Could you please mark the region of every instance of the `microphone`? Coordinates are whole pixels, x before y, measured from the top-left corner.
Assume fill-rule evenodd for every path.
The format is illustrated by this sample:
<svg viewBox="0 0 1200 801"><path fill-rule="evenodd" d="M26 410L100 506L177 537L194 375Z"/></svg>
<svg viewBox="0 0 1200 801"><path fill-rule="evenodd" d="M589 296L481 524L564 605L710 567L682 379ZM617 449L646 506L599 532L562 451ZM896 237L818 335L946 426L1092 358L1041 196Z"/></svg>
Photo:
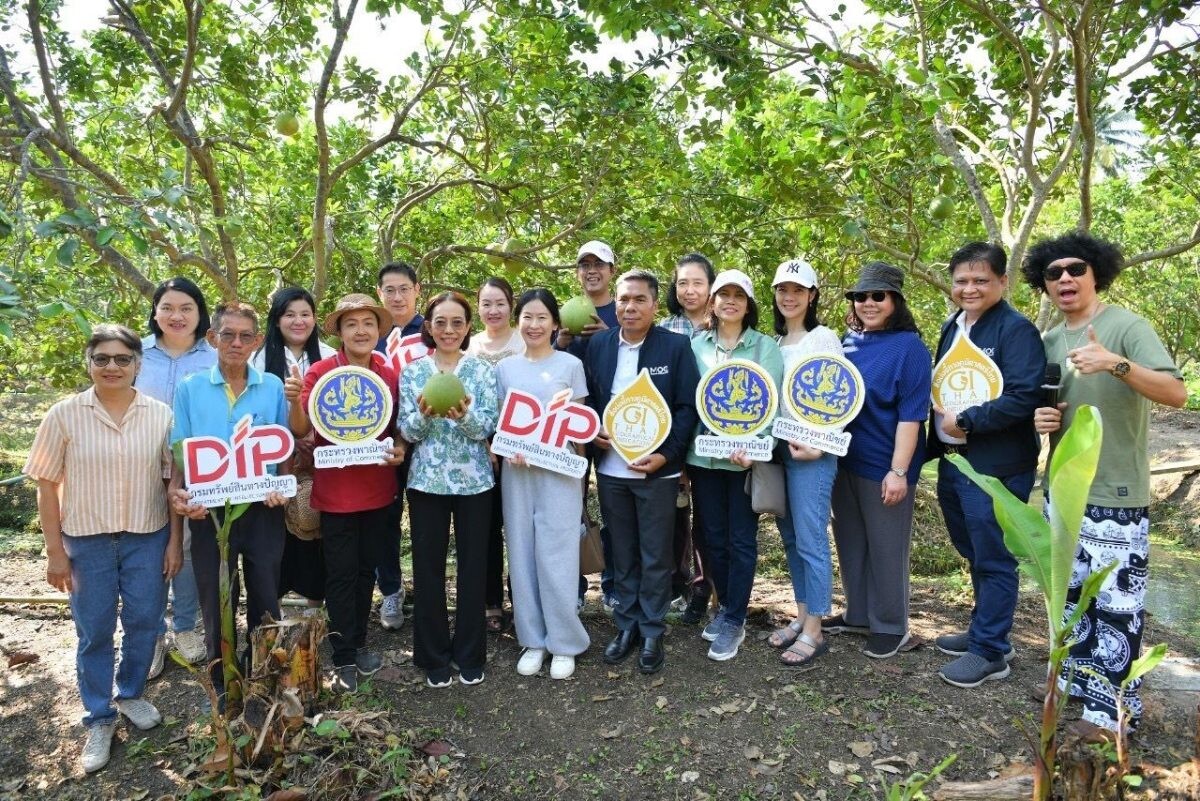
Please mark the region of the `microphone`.
<svg viewBox="0 0 1200 801"><path fill-rule="evenodd" d="M1059 363L1047 363L1041 387L1044 399L1043 406L1057 408L1059 401L1059 394L1062 387L1062 369Z"/></svg>

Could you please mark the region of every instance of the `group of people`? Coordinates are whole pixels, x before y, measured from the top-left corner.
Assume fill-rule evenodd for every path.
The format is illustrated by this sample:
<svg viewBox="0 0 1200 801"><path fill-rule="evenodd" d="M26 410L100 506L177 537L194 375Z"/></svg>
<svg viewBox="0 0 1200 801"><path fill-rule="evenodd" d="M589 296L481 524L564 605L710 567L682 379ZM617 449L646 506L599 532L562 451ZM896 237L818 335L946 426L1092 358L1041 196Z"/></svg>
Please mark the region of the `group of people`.
<svg viewBox="0 0 1200 801"><path fill-rule="evenodd" d="M85 351L92 387L55 405L40 425L24 472L37 481L49 583L68 593L78 635L77 678L85 713L84 770L103 768L119 713L141 728L157 726L161 715L142 695L146 681L161 669L170 594L175 647L188 659L219 660L218 552L213 517L190 494L171 448L191 436L230 438L239 419L288 427L296 439L295 455L272 470L295 473L305 492L290 500L273 491L232 523L229 567L245 589L248 629L280 615L279 598L291 590L327 607L335 691L349 692L383 665L366 636L375 587L381 591L380 623L394 629L404 622L399 539L404 500L408 501L412 558L414 662L433 688L484 681L488 632L505 628L505 557L521 675L571 676L591 637L577 614L587 582L580 574L579 543L592 482L535 466L521 454L497 458L488 447L506 394L517 389L547 403L566 396L603 414L610 401L646 373L670 411L669 429L655 451L629 462L603 427L586 449L603 523L602 598L618 629L602 653L609 665L636 655L643 674L663 669L668 614L674 604L684 624L700 624L711 660L732 660L743 642L758 553L758 518L747 490L748 453L715 458L697 452L697 436L707 433L695 406L700 375L733 358L753 361L780 389L793 365L817 354L845 358L862 376L863 409L845 428L851 442L841 458L800 442L778 441L774 456L784 467L787 509L777 520L795 593L796 615L767 639L787 666L807 666L827 654L830 634L862 634L867 657L891 658L908 644L909 560L915 484L924 461L956 453L1027 501L1033 488L1042 433L1055 446L1081 404L1098 406L1105 423L1101 466L1090 492L1072 582L1072 602L1087 574L1119 562L1077 628L1062 688L1084 702L1083 725L1115 730L1119 692L1133 727L1141 712L1136 681L1120 689L1140 646L1147 572L1149 486L1146 441L1150 403L1183 406L1187 391L1164 346L1144 319L1099 299L1123 266L1117 247L1079 233L1036 243L1021 266L1025 281L1048 297L1064 319L1044 335L1007 303L1007 255L997 244L968 243L948 260L954 309L930 355L907 304L903 270L880 261L865 265L848 291L844 337L819 321L821 277L803 258L779 264L771 281L772 335L762 332L753 279L692 252L680 259L665 292L669 316L659 322L660 279L642 268L618 274L611 247L596 240L579 249L576 277L597 312L576 335L562 326L557 298L543 287L515 294L505 278L487 278L472 301L455 291L439 292L417 313L421 284L409 264L389 263L378 272L377 295L345 294L319 325L313 296L297 287L277 291L263 326L252 306L225 301L210 315L199 287L180 277L163 283L155 294L147 339L119 325L96 325ZM952 543L969 564L975 603L967 630L939 635L935 647L954 658L939 671L945 682L967 689L1008 675L1018 573L988 498L947 459L939 459L937 493ZM312 450L330 443L309 417L309 397L323 375L346 365L372 372L391 394L392 418L377 436L394 440L376 464L316 468ZM964 338L990 358L1003 378L999 395L960 411L931 404L932 366ZM426 383L442 372L456 375L466 394L454 407L437 412L424 398ZM419 336L424 353L399 369L387 356L389 333ZM1047 361L1063 367L1059 403L1048 406L1041 387ZM456 604L451 624L445 587L451 529L456 548ZM845 606L832 612L832 549L837 551ZM306 528L299 508L319 515L319 534ZM112 637L119 619L123 633L118 662ZM317 330L340 341L336 350L321 342Z"/></svg>

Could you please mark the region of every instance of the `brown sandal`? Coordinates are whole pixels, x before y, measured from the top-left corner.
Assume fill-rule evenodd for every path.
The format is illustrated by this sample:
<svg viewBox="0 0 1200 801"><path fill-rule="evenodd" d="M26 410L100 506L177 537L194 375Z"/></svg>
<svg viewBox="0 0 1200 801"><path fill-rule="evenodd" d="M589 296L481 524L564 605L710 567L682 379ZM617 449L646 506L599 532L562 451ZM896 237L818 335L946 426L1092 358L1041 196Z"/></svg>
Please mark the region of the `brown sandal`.
<svg viewBox="0 0 1200 801"><path fill-rule="evenodd" d="M792 645L802 633L803 627L803 621L798 619L794 619L785 626L773 631L767 640L768 644L774 648L784 648Z"/></svg>
<svg viewBox="0 0 1200 801"><path fill-rule="evenodd" d="M780 654L780 661L786 666L792 668L802 668L807 666L829 651L829 644L823 638L820 642L816 641L807 634L801 633L791 645ZM798 648L806 646L812 649L812 654L803 654ZM788 656L799 657L797 660Z"/></svg>

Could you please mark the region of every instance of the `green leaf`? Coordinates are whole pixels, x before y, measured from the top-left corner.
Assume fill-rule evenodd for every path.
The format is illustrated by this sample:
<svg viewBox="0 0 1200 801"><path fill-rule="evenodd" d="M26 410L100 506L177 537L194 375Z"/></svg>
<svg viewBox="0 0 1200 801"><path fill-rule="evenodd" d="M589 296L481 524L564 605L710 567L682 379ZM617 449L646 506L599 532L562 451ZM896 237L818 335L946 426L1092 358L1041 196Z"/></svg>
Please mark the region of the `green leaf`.
<svg viewBox="0 0 1200 801"><path fill-rule="evenodd" d="M1048 467L1050 508L1049 517L1053 541L1056 546L1051 552L1049 565L1053 587L1058 588L1053 599L1054 606L1048 598L1048 609L1051 613L1056 609L1061 620L1067 588L1071 575L1081 521L1085 512L1088 494L1096 472L1103 438L1100 413L1094 406L1084 405L1078 408L1071 425L1055 448Z"/></svg>
<svg viewBox="0 0 1200 801"><path fill-rule="evenodd" d="M117 229L111 226L105 226L99 230L96 236L96 243L100 246L105 246L117 235L118 231Z"/></svg>
<svg viewBox="0 0 1200 801"><path fill-rule="evenodd" d="M69 267L73 265L75 256L80 244L77 238L72 237L67 240L57 249L56 256L57 262L64 267Z"/></svg>
<svg viewBox="0 0 1200 801"><path fill-rule="evenodd" d="M340 727L340 723L335 719L326 718L322 720L315 726L314 730L317 735L325 737L335 735L338 731Z"/></svg>
<svg viewBox="0 0 1200 801"><path fill-rule="evenodd" d="M234 522L242 516L248 509L252 505L249 503L240 503L233 506L231 512L227 507L227 512L230 516L230 523Z"/></svg>
<svg viewBox="0 0 1200 801"><path fill-rule="evenodd" d="M177 468L182 471L184 468L183 454L184 444L183 440L179 440L173 444L171 448L174 461Z"/></svg>
<svg viewBox="0 0 1200 801"><path fill-rule="evenodd" d="M142 236L135 234L130 234L130 243L134 250L140 255L145 255L148 251L148 243Z"/></svg>
<svg viewBox="0 0 1200 801"><path fill-rule="evenodd" d="M1122 683L1122 689L1127 687L1160 664L1167 654L1167 645L1159 643L1130 664L1128 675Z"/></svg>
<svg viewBox="0 0 1200 801"><path fill-rule="evenodd" d="M1117 562L1115 560L1099 570L1089 573L1082 583L1079 597L1071 614L1063 623L1063 628L1068 634L1072 631L1091 605L1092 601L1098 596L1104 582L1117 566Z"/></svg>
<svg viewBox="0 0 1200 801"><path fill-rule="evenodd" d="M55 301L47 304L39 305L38 310L39 314L44 317L51 318L59 316L65 313L66 307L62 301Z"/></svg>

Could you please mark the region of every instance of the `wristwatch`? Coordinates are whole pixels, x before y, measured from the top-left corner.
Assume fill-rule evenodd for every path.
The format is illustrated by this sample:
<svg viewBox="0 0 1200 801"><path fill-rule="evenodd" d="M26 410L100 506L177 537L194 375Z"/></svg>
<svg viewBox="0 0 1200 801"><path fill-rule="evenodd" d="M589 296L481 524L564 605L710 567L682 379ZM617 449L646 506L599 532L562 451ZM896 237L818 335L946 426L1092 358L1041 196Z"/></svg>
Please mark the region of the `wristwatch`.
<svg viewBox="0 0 1200 801"><path fill-rule="evenodd" d="M971 427L970 419L962 411L955 416L955 423L956 427L965 433L970 433Z"/></svg>
<svg viewBox="0 0 1200 801"><path fill-rule="evenodd" d="M1131 365L1128 360L1122 359L1111 368L1111 374L1119 379L1124 379L1129 373L1131 369Z"/></svg>
<svg viewBox="0 0 1200 801"><path fill-rule="evenodd" d="M903 468L894 467L889 470L893 473L899 477L904 477L907 473L907 469Z"/></svg>

